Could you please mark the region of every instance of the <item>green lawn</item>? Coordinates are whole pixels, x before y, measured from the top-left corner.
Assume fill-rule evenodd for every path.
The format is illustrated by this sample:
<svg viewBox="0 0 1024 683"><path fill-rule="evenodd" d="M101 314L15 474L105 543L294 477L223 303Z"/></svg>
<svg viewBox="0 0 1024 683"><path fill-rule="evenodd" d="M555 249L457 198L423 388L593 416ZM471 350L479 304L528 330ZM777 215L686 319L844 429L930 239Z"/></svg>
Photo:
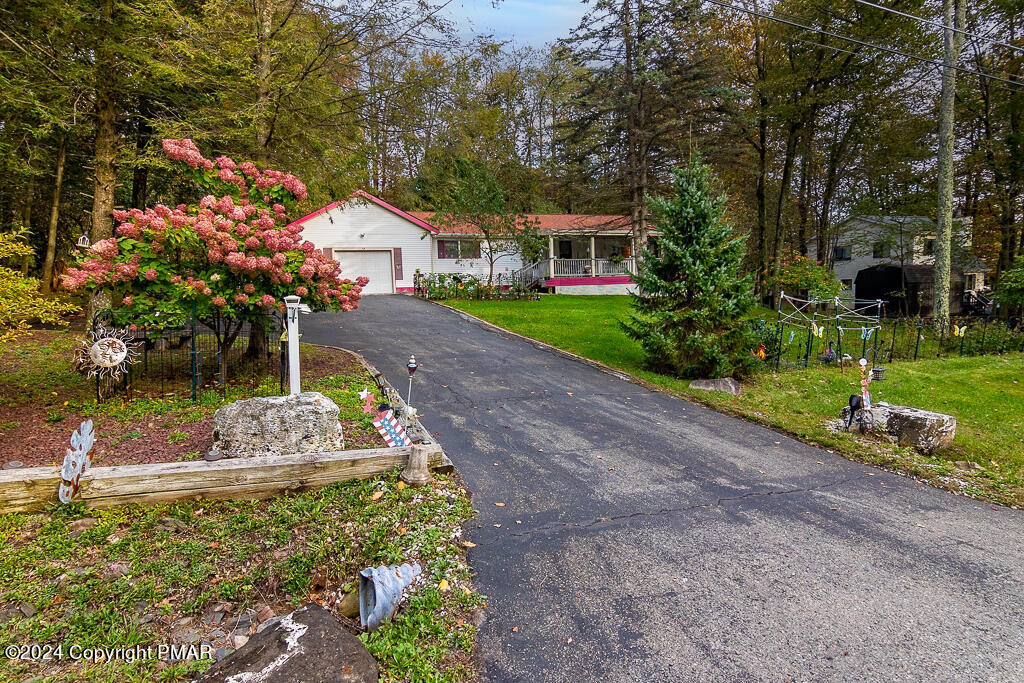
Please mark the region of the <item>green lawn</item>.
<svg viewBox="0 0 1024 683"><path fill-rule="evenodd" d="M538 301L449 301L450 305L505 328L630 373L648 383L727 412L784 430L803 440L836 449L848 456L926 477L938 485L970 494L1016 505L1024 504L1024 357L1020 355L935 358L889 364L886 382L872 384L872 399L948 413L958 417L959 427L953 448L930 458L879 440L830 431L826 425L857 390L857 371L848 367L844 375L837 366L822 366L776 373L767 371L745 382L741 397L688 389L688 382L644 370L641 347L626 336L618 323L629 309L629 296L566 296L550 295ZM972 461L984 468L965 472L955 461Z"/></svg>

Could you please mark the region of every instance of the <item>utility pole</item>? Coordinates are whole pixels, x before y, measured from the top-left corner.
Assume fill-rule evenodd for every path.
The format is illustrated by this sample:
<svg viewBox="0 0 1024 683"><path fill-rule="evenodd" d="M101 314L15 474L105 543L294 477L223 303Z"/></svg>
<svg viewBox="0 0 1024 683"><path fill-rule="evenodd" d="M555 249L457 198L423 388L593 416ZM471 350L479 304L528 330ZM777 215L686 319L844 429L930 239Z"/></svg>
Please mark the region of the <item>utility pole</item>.
<svg viewBox="0 0 1024 683"><path fill-rule="evenodd" d="M934 324L939 331L949 326L950 270L951 264L954 175L953 169L956 74L955 66L963 46L963 34L958 32L965 26L966 0L943 0L944 56L938 130L939 136L937 216L937 227L935 250L933 306Z"/></svg>

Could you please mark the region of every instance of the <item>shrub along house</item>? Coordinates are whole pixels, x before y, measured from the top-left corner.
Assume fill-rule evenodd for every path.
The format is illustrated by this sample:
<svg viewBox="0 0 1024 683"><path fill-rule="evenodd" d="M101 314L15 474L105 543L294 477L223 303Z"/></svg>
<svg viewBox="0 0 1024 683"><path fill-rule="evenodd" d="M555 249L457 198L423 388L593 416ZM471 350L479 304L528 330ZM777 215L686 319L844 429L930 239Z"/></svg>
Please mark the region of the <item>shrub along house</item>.
<svg viewBox="0 0 1024 683"><path fill-rule="evenodd" d="M364 191L357 191L349 200L334 202L294 222L303 226L303 236L341 264L342 271L347 277L366 276L371 281L363 289L364 294L406 292L413 291L415 273L464 273L487 279L490 267L487 241L474 225L436 225L432 212L406 212ZM498 251L493 269L496 281L502 284L519 281L529 286L552 288L556 293L577 294L621 294L632 290L631 276L635 271L635 252L628 217L573 214L535 214L527 217L548 242L548 256L531 263L524 263L518 254Z"/></svg>

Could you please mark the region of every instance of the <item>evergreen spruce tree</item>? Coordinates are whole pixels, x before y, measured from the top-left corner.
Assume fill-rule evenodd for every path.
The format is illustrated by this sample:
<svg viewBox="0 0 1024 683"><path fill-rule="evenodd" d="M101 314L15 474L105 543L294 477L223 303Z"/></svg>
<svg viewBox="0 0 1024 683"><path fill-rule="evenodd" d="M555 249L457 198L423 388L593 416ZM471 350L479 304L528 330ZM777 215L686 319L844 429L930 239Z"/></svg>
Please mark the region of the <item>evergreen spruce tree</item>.
<svg viewBox="0 0 1024 683"><path fill-rule="evenodd" d="M754 365L750 350L757 340L742 317L754 306L751 278L740 275L740 267L745 251L745 237L734 237L731 227L723 219L726 197L714 193L709 167L697 159L684 169L676 169L674 176L674 197L653 199L651 203L659 235L656 252L645 251L636 280L638 292L633 295L632 311L623 325L628 335L639 342L645 351L647 366L656 371L682 377L716 378L743 373Z"/></svg>

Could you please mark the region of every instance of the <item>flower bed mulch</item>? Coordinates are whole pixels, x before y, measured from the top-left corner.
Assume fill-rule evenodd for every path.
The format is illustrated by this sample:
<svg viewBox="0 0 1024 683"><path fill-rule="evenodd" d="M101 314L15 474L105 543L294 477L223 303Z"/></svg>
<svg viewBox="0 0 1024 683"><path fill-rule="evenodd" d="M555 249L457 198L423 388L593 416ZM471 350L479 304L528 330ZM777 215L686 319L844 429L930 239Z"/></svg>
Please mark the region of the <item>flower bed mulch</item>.
<svg viewBox="0 0 1024 683"><path fill-rule="evenodd" d="M35 330L0 351L0 365L5 369L0 378L0 463L21 462L24 467L58 465L63 459L71 433L86 419L93 419L98 436L91 461L96 466L173 462L200 458L212 447L212 414L217 408L229 402L259 395L278 394L278 382L270 378L249 378L230 383L228 387L204 386L195 405L190 400L190 379L186 376L164 386L164 392L146 392L145 385L133 392L132 400L115 398L99 403L95 400L95 385L70 369L72 353L82 332L55 330ZM339 405L347 449L374 448L386 445L372 425L372 418L362 412L358 391L374 383L357 358L342 350L302 345L303 389L322 391Z"/></svg>

